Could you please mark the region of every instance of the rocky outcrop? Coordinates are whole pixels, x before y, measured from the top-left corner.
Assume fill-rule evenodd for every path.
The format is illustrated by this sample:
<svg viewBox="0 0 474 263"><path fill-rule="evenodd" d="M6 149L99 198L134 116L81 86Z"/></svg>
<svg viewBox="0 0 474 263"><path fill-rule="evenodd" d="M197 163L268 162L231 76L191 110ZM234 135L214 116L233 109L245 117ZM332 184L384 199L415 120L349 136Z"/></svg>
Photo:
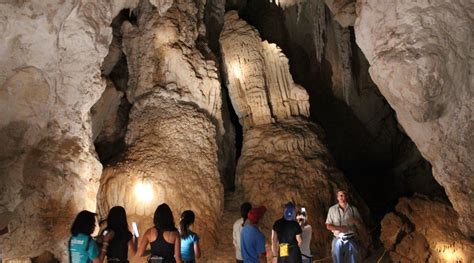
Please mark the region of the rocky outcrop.
<svg viewBox="0 0 474 263"><path fill-rule="evenodd" d="M296 116L309 116L309 107L308 96L304 88L295 84L289 71L288 60L277 46L261 40L256 30L244 21L239 19L237 12L233 11L226 14L225 25L220 40L223 59L226 69L229 94L232 99L232 103L244 129L248 129L254 126L270 123Z"/></svg>
<svg viewBox="0 0 474 263"><path fill-rule="evenodd" d="M8 232L0 236L0 244L4 260L35 257L49 251L62 261L67 261L67 241L70 225L77 212L84 209L95 211L97 193L102 166L95 156L90 111L91 107L98 101L106 86L106 82L101 76L101 64L108 52L112 37L111 21L123 8L133 8L137 1L1 1L0 6L0 35L2 40L0 44L0 144L5 145L0 152L0 217L8 216ZM163 12L167 7L158 6Z"/></svg>
<svg viewBox="0 0 474 263"><path fill-rule="evenodd" d="M461 233L457 225L458 215L449 204L438 201L434 201L422 196L417 196L410 198L401 198L396 207L396 212L387 214L381 222L382 227L381 240L385 248L389 253L390 257L396 262L471 262L474 256L474 244Z"/></svg>
<svg viewBox="0 0 474 263"><path fill-rule="evenodd" d="M459 1L449 4L444 1L425 1L399 3L382 1L361 1L358 5L358 16L355 26L356 40L370 63L370 74L384 96L396 112L398 120L425 158L432 164L434 177L444 188L454 208L459 214L459 226L467 236L474 236L473 191L473 181L474 163L471 159L474 151L474 143L472 133L474 122L472 117L474 108L472 71L474 63L472 48L472 28L473 20L470 14L474 7L470 1Z"/></svg>
<svg viewBox="0 0 474 263"><path fill-rule="evenodd" d="M123 50L127 57L130 76L126 92L128 100L132 103L125 140L127 148L118 161L104 169L98 196L98 208L100 216L104 218L111 207L117 205L124 206L130 219L137 221L141 231L151 226L153 214L158 204L165 202L169 204L178 220L181 212L191 208L196 214L195 230L200 235L203 247L207 248L213 245L217 240L216 226L223 210L223 187L219 175L218 140L224 133L221 109L221 95L217 69L213 61L206 60L196 47L196 40L199 34L197 24L203 4L192 1L179 1L173 4L167 12L161 15L154 10L147 1L141 1L139 5L137 27L127 21L122 25L123 37Z"/></svg>
<svg viewBox="0 0 474 263"><path fill-rule="evenodd" d="M334 167L330 155L322 142L322 132L320 128L306 119L309 114L308 96L305 90L294 82L289 70L287 58L277 46L262 40L256 30L238 17L237 12L228 12L226 16L223 30L220 37L221 51L225 65L227 84L232 103L244 129L242 154L236 167L237 189L243 192L245 198L255 204L264 204L268 209L262 225L268 234L275 219L281 218L283 205L291 200L301 207L306 207L314 227L313 248L315 255L322 258L329 254L330 248L329 237L331 233L320 226L324 224L328 208L334 203L334 191L338 188L351 188L342 173ZM355 196L354 201L364 215L368 214L365 205ZM366 248L370 241L368 235L361 235Z"/></svg>

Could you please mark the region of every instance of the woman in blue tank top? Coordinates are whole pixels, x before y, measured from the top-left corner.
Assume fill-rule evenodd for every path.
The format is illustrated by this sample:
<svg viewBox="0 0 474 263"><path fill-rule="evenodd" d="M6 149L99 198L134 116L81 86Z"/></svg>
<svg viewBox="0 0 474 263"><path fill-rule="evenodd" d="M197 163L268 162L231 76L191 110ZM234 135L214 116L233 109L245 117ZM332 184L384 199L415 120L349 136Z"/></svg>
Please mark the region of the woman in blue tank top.
<svg viewBox="0 0 474 263"><path fill-rule="evenodd" d="M184 263L195 263L195 259L200 257L199 236L188 228L193 224L195 220L195 216L194 212L190 210L187 210L182 213L179 225L179 229L181 240L181 255Z"/></svg>
<svg viewBox="0 0 474 263"><path fill-rule="evenodd" d="M142 257L149 243L151 247L151 257L149 262L172 263L182 263L180 249L180 237L175 225L172 212L169 206L165 203L158 206L154 214L154 227L148 229L139 243L137 254Z"/></svg>

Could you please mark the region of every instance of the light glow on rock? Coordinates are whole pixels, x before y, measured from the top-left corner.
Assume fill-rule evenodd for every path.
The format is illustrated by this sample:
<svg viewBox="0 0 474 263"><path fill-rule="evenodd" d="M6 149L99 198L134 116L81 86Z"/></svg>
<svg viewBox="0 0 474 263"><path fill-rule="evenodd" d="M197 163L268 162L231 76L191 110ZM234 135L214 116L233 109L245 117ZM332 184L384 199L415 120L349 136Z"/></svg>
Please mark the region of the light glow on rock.
<svg viewBox="0 0 474 263"><path fill-rule="evenodd" d="M241 80L242 76L242 71L240 66L241 65L237 63L233 65L233 73L236 78L240 80Z"/></svg>
<svg viewBox="0 0 474 263"><path fill-rule="evenodd" d="M153 198L153 188L151 184L150 183L146 183L142 181L141 182L137 182L137 183L135 186L135 193L137 200L141 201L139 202L149 203Z"/></svg>

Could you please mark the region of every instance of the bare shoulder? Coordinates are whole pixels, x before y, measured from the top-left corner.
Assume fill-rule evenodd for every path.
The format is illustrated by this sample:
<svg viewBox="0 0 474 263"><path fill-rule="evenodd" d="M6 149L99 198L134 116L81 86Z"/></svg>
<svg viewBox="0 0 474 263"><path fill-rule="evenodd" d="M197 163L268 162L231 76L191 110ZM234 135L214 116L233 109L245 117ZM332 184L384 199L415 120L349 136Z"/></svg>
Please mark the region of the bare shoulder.
<svg viewBox="0 0 474 263"><path fill-rule="evenodd" d="M147 239L151 241L155 240L157 236L157 232L156 228L153 227L148 229L147 230L144 235Z"/></svg>

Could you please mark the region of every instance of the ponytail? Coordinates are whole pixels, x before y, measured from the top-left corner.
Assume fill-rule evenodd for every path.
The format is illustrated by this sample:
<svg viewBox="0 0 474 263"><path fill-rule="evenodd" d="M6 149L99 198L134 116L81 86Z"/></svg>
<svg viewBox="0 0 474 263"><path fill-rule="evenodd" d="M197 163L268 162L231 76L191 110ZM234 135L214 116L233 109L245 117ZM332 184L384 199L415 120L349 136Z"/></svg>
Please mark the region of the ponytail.
<svg viewBox="0 0 474 263"><path fill-rule="evenodd" d="M243 227L248 217L248 214L251 209L252 209L252 205L250 203L246 202L242 204L240 208L241 214L243 221L242 225Z"/></svg>
<svg viewBox="0 0 474 263"><path fill-rule="evenodd" d="M179 223L179 227L180 233L181 238L184 238L188 236L189 234L189 226L194 223L195 219L195 215L193 211L189 210L186 210L181 214L181 218Z"/></svg>

